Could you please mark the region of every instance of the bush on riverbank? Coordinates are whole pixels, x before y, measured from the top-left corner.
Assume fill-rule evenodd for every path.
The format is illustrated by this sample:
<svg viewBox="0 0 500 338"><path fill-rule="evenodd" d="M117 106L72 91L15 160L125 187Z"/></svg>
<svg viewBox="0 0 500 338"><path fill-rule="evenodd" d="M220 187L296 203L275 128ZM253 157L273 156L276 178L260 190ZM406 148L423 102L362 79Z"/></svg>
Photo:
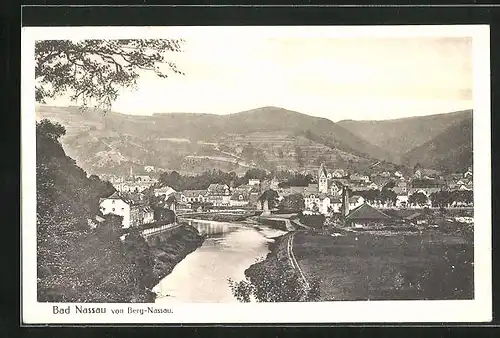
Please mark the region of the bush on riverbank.
<svg viewBox="0 0 500 338"><path fill-rule="evenodd" d="M310 284L310 289L305 289L301 281L298 272L291 267L286 251L286 241L289 239L286 236L277 238L275 243L270 246L271 251L264 260L251 265L245 272L246 279L238 282L229 279L229 284L233 294L238 301L243 302L248 302L255 300L258 302L287 302L314 301L319 299L320 290L318 281L313 281Z"/></svg>
<svg viewBox="0 0 500 338"><path fill-rule="evenodd" d="M155 279L151 286L152 287L158 283L163 278L171 272L176 265L190 253L200 246L204 242L204 237L200 235L196 229L188 225L185 224L169 232L165 232L155 236L151 240L149 246L153 262L153 272Z"/></svg>

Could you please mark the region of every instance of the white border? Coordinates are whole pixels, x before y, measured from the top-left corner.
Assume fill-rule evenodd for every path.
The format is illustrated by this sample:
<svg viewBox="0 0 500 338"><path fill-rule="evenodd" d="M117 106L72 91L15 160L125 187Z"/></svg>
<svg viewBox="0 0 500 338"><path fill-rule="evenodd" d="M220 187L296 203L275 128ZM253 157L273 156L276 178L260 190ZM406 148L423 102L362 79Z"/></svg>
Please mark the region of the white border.
<svg viewBox="0 0 500 338"><path fill-rule="evenodd" d="M451 26L368 26L350 27L334 26L212 27L33 27L22 29L22 114L21 118L22 144L22 269L22 320L23 324L80 323L180 323L337 323L356 322L360 323L375 322L391 323L406 322L486 322L492 320L491 247L491 177L490 108L489 26L483 25ZM439 301L396 301L293 303L224 304L188 304L172 305L174 314L162 315L127 315L127 307L146 308L147 304L106 304L108 315L53 315L51 303L36 303L36 197L34 63L34 40L60 39L107 38L166 38L198 36L206 34L211 36L236 33L242 37L264 35L268 37L343 37L347 38L362 37L473 37L474 75L474 113L473 121L475 233L474 240L475 253L474 290L475 300ZM110 308L124 308L125 315L110 315Z"/></svg>

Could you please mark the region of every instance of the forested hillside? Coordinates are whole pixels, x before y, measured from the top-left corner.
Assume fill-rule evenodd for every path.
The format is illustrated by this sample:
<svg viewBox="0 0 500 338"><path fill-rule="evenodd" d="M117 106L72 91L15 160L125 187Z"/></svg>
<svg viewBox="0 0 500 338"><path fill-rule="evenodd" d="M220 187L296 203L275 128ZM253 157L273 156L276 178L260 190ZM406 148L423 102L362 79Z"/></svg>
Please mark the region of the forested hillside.
<svg viewBox="0 0 500 338"><path fill-rule="evenodd" d="M60 125L43 120L36 126L37 154L37 253L38 301L65 302L141 302L151 301L151 293L147 290L153 278L153 262L148 255L146 242L136 235L136 240L131 239L125 243L121 243L121 217L108 217L107 221L93 229L88 221L93 220L98 211L99 198L111 194L114 190L110 184L101 181L95 176L88 177L63 150L59 140L66 130Z"/></svg>

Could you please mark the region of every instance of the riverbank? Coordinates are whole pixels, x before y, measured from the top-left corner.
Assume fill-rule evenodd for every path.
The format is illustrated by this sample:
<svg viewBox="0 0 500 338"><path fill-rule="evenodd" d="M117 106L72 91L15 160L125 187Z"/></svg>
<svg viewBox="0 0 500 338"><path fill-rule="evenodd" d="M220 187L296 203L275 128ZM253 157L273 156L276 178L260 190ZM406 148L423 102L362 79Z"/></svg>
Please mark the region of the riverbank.
<svg viewBox="0 0 500 338"><path fill-rule="evenodd" d="M297 269L292 260L290 249L290 241L293 240L294 232L280 236L275 237L273 242L268 243L270 251L264 260L255 263L245 270L245 274L246 280L238 282L231 281L231 286L234 296L239 300L243 302L254 300L261 302L287 302L310 301L315 299L318 291L315 283L310 284L311 288L306 286L300 273Z"/></svg>
<svg viewBox="0 0 500 338"><path fill-rule="evenodd" d="M150 289L157 285L160 281L162 279L171 273L175 266L185 258L189 254L201 246L205 238L204 236L201 236L195 228L187 224L183 224L183 225L169 232L165 232L155 236L148 240L150 254L153 260L153 270L154 280L151 282ZM157 294L152 293L151 297L153 297L152 302Z"/></svg>

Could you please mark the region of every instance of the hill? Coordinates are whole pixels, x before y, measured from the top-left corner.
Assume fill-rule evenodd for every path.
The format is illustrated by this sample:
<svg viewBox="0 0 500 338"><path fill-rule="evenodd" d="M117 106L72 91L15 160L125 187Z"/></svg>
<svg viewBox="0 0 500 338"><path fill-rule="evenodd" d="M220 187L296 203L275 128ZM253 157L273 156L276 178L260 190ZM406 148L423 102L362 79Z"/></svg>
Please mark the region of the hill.
<svg viewBox="0 0 500 338"><path fill-rule="evenodd" d="M131 243L126 252L120 240L121 230L121 218L117 216L108 219L93 229L89 225L99 211L99 198L108 196L115 190L109 182L104 182L93 176L89 176L66 155L58 139L65 133L64 127L45 121L36 125L36 145L37 231L37 299L41 302L91 302L96 303L119 302L151 302L151 295L146 288L154 277L151 263L148 272L142 252L146 245L144 240Z"/></svg>
<svg viewBox="0 0 500 338"><path fill-rule="evenodd" d="M467 118L459 123L449 127L431 140L418 147L411 150L403 156L403 162L409 166L413 166L418 162L424 167L441 170L463 170L472 165L473 155L473 122L472 118Z"/></svg>
<svg viewBox="0 0 500 338"><path fill-rule="evenodd" d="M440 114L389 120L371 121L360 121L346 120L336 123L359 137L372 144L388 151L392 156L388 159L399 164L403 161L403 155L411 150L420 146L432 140L451 126L459 124L464 120L472 118L472 110L466 110L444 114Z"/></svg>
<svg viewBox="0 0 500 338"><path fill-rule="evenodd" d="M275 107L267 107L226 115L183 113L157 113L150 116L138 116L109 112L105 114L92 110L82 111L76 107L61 107L39 106L37 112L37 119L46 118L58 122L65 126L68 132L61 140L67 153L76 160L80 166L92 173L127 172L130 166L154 165L160 168L192 173L200 172L206 169L218 169L241 173L252 167L259 167L267 169L305 169L318 166L322 161L331 166L345 168L355 166L366 166L379 159L389 157L388 153L364 140L342 127L327 119L315 117Z"/></svg>

